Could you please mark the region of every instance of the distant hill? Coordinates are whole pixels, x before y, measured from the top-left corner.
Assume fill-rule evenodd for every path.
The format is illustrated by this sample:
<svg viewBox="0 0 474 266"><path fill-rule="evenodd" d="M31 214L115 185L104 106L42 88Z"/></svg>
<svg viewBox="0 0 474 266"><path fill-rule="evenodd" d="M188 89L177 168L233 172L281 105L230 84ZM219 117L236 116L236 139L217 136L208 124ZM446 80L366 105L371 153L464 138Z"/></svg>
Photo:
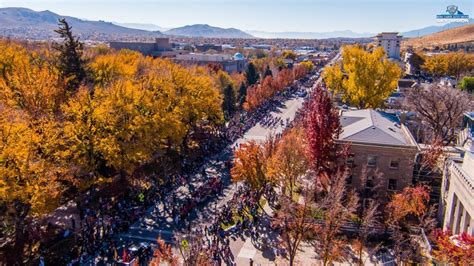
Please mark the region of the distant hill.
<svg viewBox="0 0 474 266"><path fill-rule="evenodd" d="M377 34L369 33L357 33L350 30L341 31L323 32L275 32L255 31L246 31L256 37L263 38L271 38L294 39L318 39L341 38L358 38L375 36Z"/></svg>
<svg viewBox="0 0 474 266"><path fill-rule="evenodd" d="M49 39L58 37L54 30L58 28L58 18L65 18L72 27L73 33L78 36L83 40L91 40L102 41L130 39L151 39L164 35L157 31L153 32L128 28L116 25L109 22L101 21L92 21L84 20L72 17L58 15L50 11L36 11L25 8L0 8L0 36L16 38L40 40Z"/></svg>
<svg viewBox="0 0 474 266"><path fill-rule="evenodd" d="M194 25L189 25L177 28L172 29L165 32L164 33L169 35L191 37L195 37L216 38L253 38L255 37L238 29L232 28L226 28L228 29L223 28L215 27L205 24L196 24Z"/></svg>
<svg viewBox="0 0 474 266"><path fill-rule="evenodd" d="M148 23L128 23L112 22L113 24L124 27L128 28L144 30L149 31L159 31L161 32L169 30L171 28L165 28L154 24Z"/></svg>
<svg viewBox="0 0 474 266"><path fill-rule="evenodd" d="M410 45L416 48L420 47L424 47L443 46L443 45L460 43L469 42L474 42L474 24L469 24L467 25L450 29L439 32L421 37L408 39L403 42L404 46Z"/></svg>
<svg viewBox="0 0 474 266"><path fill-rule="evenodd" d="M402 33L403 37L411 38L416 37L420 37L431 34L439 32L453 28L459 27L474 23L474 19L470 19L469 22L456 22L448 23L443 25L435 26L430 26L419 29L409 31Z"/></svg>

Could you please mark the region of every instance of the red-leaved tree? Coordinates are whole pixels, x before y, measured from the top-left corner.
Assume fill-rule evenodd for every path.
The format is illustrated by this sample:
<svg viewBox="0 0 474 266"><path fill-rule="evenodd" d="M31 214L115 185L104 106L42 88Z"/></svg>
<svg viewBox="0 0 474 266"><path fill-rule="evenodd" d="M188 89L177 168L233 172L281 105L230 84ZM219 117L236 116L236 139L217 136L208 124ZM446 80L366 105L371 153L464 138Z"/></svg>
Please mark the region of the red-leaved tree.
<svg viewBox="0 0 474 266"><path fill-rule="evenodd" d="M344 149L339 148L336 142L342 130L340 124L338 111L334 106L328 93L318 86L312 94L310 99L305 105L306 114L304 121L304 125L307 141L307 154L310 162L310 166L317 178L329 176L336 171L336 162L339 156L341 156Z"/></svg>
<svg viewBox="0 0 474 266"><path fill-rule="evenodd" d="M308 70L305 66L301 65L298 65L293 68L293 70L294 76L296 80L303 78L308 72Z"/></svg>

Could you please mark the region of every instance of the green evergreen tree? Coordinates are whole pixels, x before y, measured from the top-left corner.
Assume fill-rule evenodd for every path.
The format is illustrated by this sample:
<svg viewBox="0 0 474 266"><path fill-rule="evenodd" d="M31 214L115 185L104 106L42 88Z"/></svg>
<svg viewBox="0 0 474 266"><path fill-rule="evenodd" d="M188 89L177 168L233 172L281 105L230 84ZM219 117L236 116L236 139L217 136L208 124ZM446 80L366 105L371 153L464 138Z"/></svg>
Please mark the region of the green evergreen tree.
<svg viewBox="0 0 474 266"><path fill-rule="evenodd" d="M55 44L54 47L60 53L58 63L58 67L61 73L61 75L66 84L66 87L68 91L72 92L76 91L83 80L86 76L84 66L84 60L82 59L83 47L83 43L79 41L79 39L74 37L71 30L72 28L67 22L64 18L59 19L59 28L54 32L58 33L64 42Z"/></svg>
<svg viewBox="0 0 474 266"><path fill-rule="evenodd" d="M246 99L247 92L247 88L243 82L242 82L240 87L239 90L239 96L238 94L239 100L239 105L242 106Z"/></svg>
<svg viewBox="0 0 474 266"><path fill-rule="evenodd" d="M232 86L233 85L228 84L224 90L224 97L222 107L223 110L226 118L228 118L232 116L232 115L235 111L235 106L236 98L234 90Z"/></svg>
<svg viewBox="0 0 474 266"><path fill-rule="evenodd" d="M266 69L264 73L263 78L266 78L267 76L271 76L273 77L272 71L271 71L269 66L267 65Z"/></svg>
<svg viewBox="0 0 474 266"><path fill-rule="evenodd" d="M473 93L474 91L474 77L469 77L467 76L463 78L459 84L460 89L466 91L469 93Z"/></svg>
<svg viewBox="0 0 474 266"><path fill-rule="evenodd" d="M254 64L253 63L249 63L246 70L245 74L247 82L247 85L250 86L256 84L259 78L259 76L256 69Z"/></svg>

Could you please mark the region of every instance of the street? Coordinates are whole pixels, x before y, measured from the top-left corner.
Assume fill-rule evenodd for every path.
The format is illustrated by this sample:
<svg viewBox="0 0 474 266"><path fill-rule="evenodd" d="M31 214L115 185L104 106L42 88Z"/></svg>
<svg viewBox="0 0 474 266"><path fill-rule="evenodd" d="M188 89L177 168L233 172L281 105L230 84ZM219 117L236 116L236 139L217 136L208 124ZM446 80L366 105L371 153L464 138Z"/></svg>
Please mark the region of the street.
<svg viewBox="0 0 474 266"><path fill-rule="evenodd" d="M177 198L170 205L167 198L163 201L158 202L148 210L146 216L139 219L136 223L132 225L127 233L117 235L116 237L122 244L146 242L155 244L158 237L168 242L173 243L175 239L175 234L181 232L187 228L191 228L201 230L206 226L211 225L215 219L216 214L233 196L238 185L233 183L230 179L230 169L224 164L233 156L233 148L250 140L254 140L258 142L263 141L271 134L277 134L282 133L287 124L293 120L297 112L303 105L305 98L295 95L294 95L275 108L261 121L247 131L246 133L218 155L208 160L206 164L202 166L201 171L191 180L190 184L183 184L176 192ZM171 209L176 202L183 199L190 194L190 189L202 182L203 177L201 172L211 175L219 175L222 180L224 185L223 189L208 200L200 204L191 210L185 222L176 223L172 215L173 211ZM246 262L258 252L248 238L246 239L237 238L232 240L230 246L235 260L241 263ZM306 90L310 93L313 88L321 83L321 77L317 77L312 88L299 88L299 90ZM339 52L329 63L332 64L341 57ZM272 210L266 210L267 213Z"/></svg>

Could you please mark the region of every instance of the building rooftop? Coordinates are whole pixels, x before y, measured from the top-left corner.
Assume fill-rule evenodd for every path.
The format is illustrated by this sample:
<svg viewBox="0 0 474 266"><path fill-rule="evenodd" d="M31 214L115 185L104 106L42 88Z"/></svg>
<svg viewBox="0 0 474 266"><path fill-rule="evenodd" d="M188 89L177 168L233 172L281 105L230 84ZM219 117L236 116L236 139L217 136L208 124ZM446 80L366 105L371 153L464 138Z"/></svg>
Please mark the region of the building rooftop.
<svg viewBox="0 0 474 266"><path fill-rule="evenodd" d="M401 88L411 88L416 82L416 80L410 79L400 79L398 82L398 87Z"/></svg>
<svg viewBox="0 0 474 266"><path fill-rule="evenodd" d="M376 144L402 146L416 146L412 136L404 126L400 124L397 118L393 115L371 109L365 109L361 110L353 110L343 111L340 118L341 125L343 129L339 139L345 141L372 144Z"/></svg>
<svg viewBox="0 0 474 266"><path fill-rule="evenodd" d="M401 36L398 32L382 32L378 34L374 37L379 38L386 37L388 36L393 37L402 38L402 34Z"/></svg>
<svg viewBox="0 0 474 266"><path fill-rule="evenodd" d="M214 54L194 53L188 53L190 54L186 54L178 55L176 56L176 60L197 61L218 62L222 62L226 61L233 60L233 59L232 55L226 54Z"/></svg>
<svg viewBox="0 0 474 266"><path fill-rule="evenodd" d="M474 112L466 112L465 115L467 117L474 121Z"/></svg>
<svg viewBox="0 0 474 266"><path fill-rule="evenodd" d="M235 53L233 57L235 61L236 60L243 60L246 58L240 53Z"/></svg>

